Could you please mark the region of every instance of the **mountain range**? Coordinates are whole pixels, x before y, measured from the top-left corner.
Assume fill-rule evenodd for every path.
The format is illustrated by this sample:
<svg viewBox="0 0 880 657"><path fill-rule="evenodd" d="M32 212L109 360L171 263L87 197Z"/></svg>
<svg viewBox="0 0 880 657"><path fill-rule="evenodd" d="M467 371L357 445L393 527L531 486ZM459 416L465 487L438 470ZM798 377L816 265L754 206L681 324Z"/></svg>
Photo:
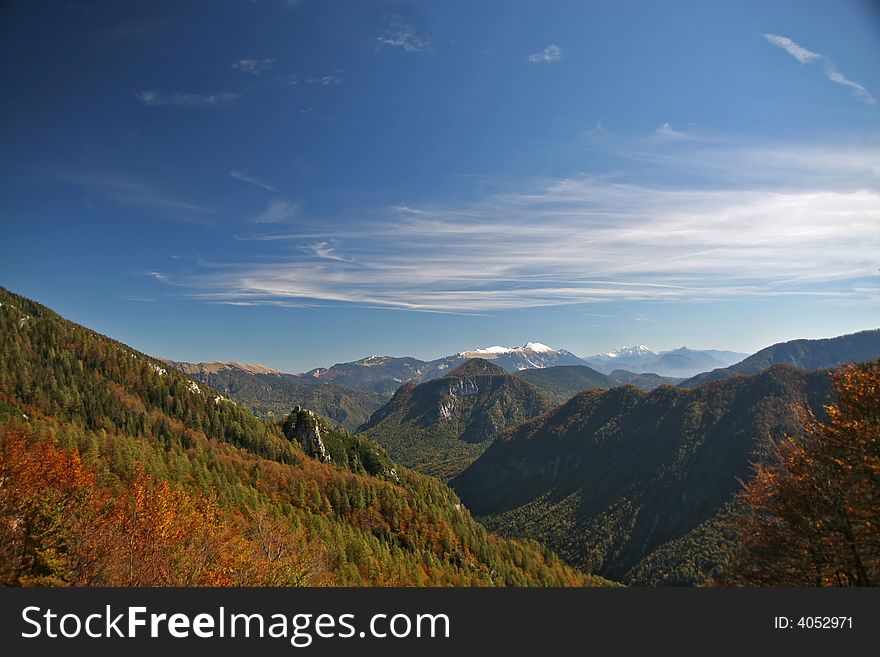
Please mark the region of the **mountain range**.
<svg viewBox="0 0 880 657"><path fill-rule="evenodd" d="M389 401L389 397L385 394L334 383L317 383L308 376L284 373L265 366L233 362L192 363L166 360L168 365L183 372L198 382L209 385L233 399L259 417L267 419L283 418L294 406L308 407L329 420L336 426L353 431L365 424L376 411ZM651 374L635 374L619 370L608 376L583 365L561 365L535 369L518 370L514 375L526 380L541 391L554 403L562 403L581 391L593 387L608 388L628 383L644 389L651 389L663 384L674 384L680 380ZM346 378L338 377L334 380L349 382ZM417 467L402 457L402 462ZM411 364L413 360L399 359ZM499 372L508 373L503 369L498 367Z"/></svg>
<svg viewBox="0 0 880 657"><path fill-rule="evenodd" d="M565 402L575 394L592 387L607 388L630 384L647 391L665 384L690 387L736 375L758 373L777 363L789 364L806 369L831 367L847 362L860 362L880 357L880 331L875 330L826 340L797 340L769 347L728 367L707 370L687 379L640 371L646 369L683 372L739 359L743 354L714 350L694 350L683 348L657 354L643 345L620 349L590 358L598 369L586 365L571 352L532 342L516 349L499 346L470 350L431 361L375 356L301 374L289 374L266 366L231 362L193 363L166 361L172 366L228 395L260 417L283 417L295 404L311 408L340 427L352 431L365 424L404 382L419 383L443 376L473 357L482 358L528 381L557 403ZM608 368L627 364L631 370Z"/></svg>
<svg viewBox="0 0 880 657"><path fill-rule="evenodd" d="M307 409L293 408L283 422L262 421L220 392L133 348L67 320L42 305L0 288L0 456L5 488L15 494L0 496L3 525L0 585L214 586L361 585L516 585L523 586L608 584L565 565L539 543L506 539L487 533L444 483L395 464L375 441L335 428Z"/></svg>
<svg viewBox="0 0 880 657"><path fill-rule="evenodd" d="M621 370L621 377L632 380L632 374L651 373L664 379L642 379L637 385L657 386L661 383L674 383L671 379L681 379L716 368L725 367L745 358L748 354L715 350L695 350L684 347L675 350L656 353L644 346L622 348L608 353L582 358L567 350L554 348L538 342L528 342L520 347L495 346L471 349L429 361L408 357L371 356L349 363L339 363L327 368L316 368L300 376L314 383L333 384L387 394L393 393L402 383L410 381L418 383L440 376L474 357L489 360L509 372L517 372L563 366L587 366L603 374L610 374L616 370Z"/></svg>
<svg viewBox="0 0 880 657"><path fill-rule="evenodd" d="M691 388L713 381L761 372L776 364L785 364L807 370L813 370L833 368L848 363L866 362L880 358L880 329L874 329L832 338L808 340L794 340L775 344L759 351L745 359L731 366L702 373L684 381L680 385Z"/></svg>
<svg viewBox="0 0 880 657"><path fill-rule="evenodd" d="M624 370L635 373L651 373L663 376L685 378L713 369L726 367L740 361L749 355L744 353L716 350L697 350L684 347L668 351L654 352L644 345L620 348L607 353L586 357L586 364L604 373L610 373L616 370Z"/></svg>
<svg viewBox="0 0 880 657"><path fill-rule="evenodd" d="M762 460L770 443L782 436L800 436L803 432L803 408L821 418L832 393L828 370L842 365L880 360L880 329L820 340L799 340L773 345L730 367L699 375L676 386L663 385L647 392L628 386L583 391L559 407L501 434L468 468L449 482L485 525L509 536L541 537L571 563L632 585L688 585L710 583L721 574L734 549L725 523L736 493L752 473L752 464Z"/></svg>
<svg viewBox="0 0 880 657"><path fill-rule="evenodd" d="M371 356L349 363L339 363L327 368L316 368L302 375L316 383L330 383L388 394L393 393L403 382L422 382L444 375L472 358L480 358L491 361L509 372L562 365L585 365L585 362L570 352L563 349L555 349L536 342L529 342L521 347L510 347L496 346L468 350L429 361L425 361L409 357Z"/></svg>
<svg viewBox="0 0 880 657"><path fill-rule="evenodd" d="M621 385L621 381L609 375L604 374L584 365L564 365L537 369L527 369L516 372L516 376L524 379L547 394L557 403L563 403L579 392L591 388L610 388Z"/></svg>
<svg viewBox="0 0 880 657"><path fill-rule="evenodd" d="M446 479L463 470L504 430L550 410L555 404L551 397L530 383L487 360L474 358L442 376L419 384L410 382L401 386L390 401L377 411L359 430L382 445L394 459L409 467Z"/></svg>
<svg viewBox="0 0 880 657"><path fill-rule="evenodd" d="M468 351L433 361L374 357L299 376L244 363L174 363L154 358L60 317L50 309L0 288L0 456L27 470L11 487L25 506L1 509L11 533L47 518L63 521L16 543L15 563L0 560L0 583L66 585L88 582L121 585L261 584L576 585L608 583L603 577L635 585L711 585L723 572L734 548L726 520L737 491L777 438L803 435L805 408L821 418L832 393L827 368L880 358L880 329L822 340L799 340L773 345L738 363L682 381L618 368L606 374L578 361L574 354L535 343ZM150 521L153 501L183 539L178 543L157 546ZM281 536L295 544L288 560L267 562L265 545ZM641 346L616 357L634 359L676 354L695 358L689 349L652 355ZM63 505L34 517L26 510L49 503ZM125 515L132 505L147 505L147 512ZM216 567L203 561L206 553L216 554ZM80 493L72 497L64 492L75 484Z"/></svg>
<svg viewBox="0 0 880 657"><path fill-rule="evenodd" d="M307 377L282 372L265 366L231 362L194 363L165 361L170 365L197 381L208 385L231 397L261 418L283 418L296 405L307 407L329 419L336 425L351 431L367 420L374 411L387 401L387 396L372 391L332 384L317 385Z"/></svg>
<svg viewBox="0 0 880 657"><path fill-rule="evenodd" d="M632 386L585 391L548 413L528 421L502 434L466 469L450 482L463 501L486 526L509 536L530 537L544 541L573 564L626 583L674 585L705 583L728 557L729 545L719 521L726 507L772 439L803 432L799 409L806 405L819 415L832 387L823 372L806 372L786 366L775 366L760 374L711 383L691 390L667 385L646 393Z"/></svg>

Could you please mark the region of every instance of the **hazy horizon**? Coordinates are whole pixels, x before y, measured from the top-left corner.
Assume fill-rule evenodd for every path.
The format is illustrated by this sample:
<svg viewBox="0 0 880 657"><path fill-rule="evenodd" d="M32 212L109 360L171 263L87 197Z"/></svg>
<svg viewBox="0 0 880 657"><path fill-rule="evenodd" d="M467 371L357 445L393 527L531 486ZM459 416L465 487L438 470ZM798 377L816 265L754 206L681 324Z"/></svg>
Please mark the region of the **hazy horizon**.
<svg viewBox="0 0 880 657"><path fill-rule="evenodd" d="M0 284L151 355L182 361L241 361L297 373L378 354L430 360L467 349L541 342L583 357L641 343L659 352L684 347L753 353L776 342L837 336L880 327L880 69L880 10L872 2L676 3L529 3L362 3L267 0L250 2L4 4L0 11L3 151L0 158L5 243Z"/></svg>

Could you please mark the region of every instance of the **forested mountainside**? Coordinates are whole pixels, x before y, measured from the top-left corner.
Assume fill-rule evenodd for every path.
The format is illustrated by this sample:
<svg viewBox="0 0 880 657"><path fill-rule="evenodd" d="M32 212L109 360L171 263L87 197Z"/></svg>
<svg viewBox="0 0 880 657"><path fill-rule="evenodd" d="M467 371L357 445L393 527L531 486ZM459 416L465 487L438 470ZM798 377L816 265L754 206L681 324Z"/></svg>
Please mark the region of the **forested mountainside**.
<svg viewBox="0 0 880 657"><path fill-rule="evenodd" d="M783 364L808 370L830 369L849 363L862 363L880 358L880 328L826 339L808 340L803 339L784 342L773 345L759 351L738 363L722 369L717 369L699 374L682 382L680 386L692 388L708 382L730 378L734 376L754 374L763 371L776 364Z"/></svg>
<svg viewBox="0 0 880 657"><path fill-rule="evenodd" d="M537 543L494 537L475 521L448 487L436 480L392 464L381 448L363 437L336 430L300 408L282 424L262 421L222 394L125 345L66 320L45 307L0 288L0 582L7 584L87 585L294 585L298 584L379 585L565 585L603 584L604 580L579 573ZM316 427L326 452L322 457L306 439Z"/></svg>
<svg viewBox="0 0 880 657"><path fill-rule="evenodd" d="M170 365L180 370L199 382L204 383L224 393L261 418L282 418L296 405L304 406L331 420L334 424L351 431L367 421L373 412L388 400L387 396L374 392L331 384L320 385L309 377L234 363L192 363L168 361Z"/></svg>
<svg viewBox="0 0 880 657"><path fill-rule="evenodd" d="M663 376L651 373L635 373L625 370L613 370L609 376L621 385L631 384L643 390L651 390L661 385L677 385L683 380L680 378Z"/></svg>
<svg viewBox="0 0 880 657"><path fill-rule="evenodd" d="M384 446L395 460L409 467L446 479L462 471L505 429L549 410L555 404L550 397L525 380L484 359L471 359L443 377L420 384L405 383L387 404L377 411L360 430Z"/></svg>
<svg viewBox="0 0 880 657"><path fill-rule="evenodd" d="M678 378L668 377L647 373L639 374L617 369L610 374L604 374L586 366L555 366L541 369L522 370L514 374L525 379L547 394L558 403L563 403L575 395L589 388L601 388L606 389L630 384L644 390L650 390L664 384L675 385L682 380Z"/></svg>
<svg viewBox="0 0 880 657"><path fill-rule="evenodd" d="M618 381L589 367L574 365L558 366L539 369L530 369L515 373L543 391L557 403L563 403L579 392L593 387L604 388L610 388L619 385Z"/></svg>
<svg viewBox="0 0 880 657"><path fill-rule="evenodd" d="M718 518L751 473L751 462L759 459L773 437L803 434L802 409L805 403L819 414L832 389L826 373L810 373L779 365L759 375L717 382L690 390L665 385L646 393L632 386L583 392L555 410L504 433L466 470L450 482L463 501L489 527L510 536L540 538L573 564L620 581L643 584L697 584L705 582L730 556L732 547Z"/></svg>

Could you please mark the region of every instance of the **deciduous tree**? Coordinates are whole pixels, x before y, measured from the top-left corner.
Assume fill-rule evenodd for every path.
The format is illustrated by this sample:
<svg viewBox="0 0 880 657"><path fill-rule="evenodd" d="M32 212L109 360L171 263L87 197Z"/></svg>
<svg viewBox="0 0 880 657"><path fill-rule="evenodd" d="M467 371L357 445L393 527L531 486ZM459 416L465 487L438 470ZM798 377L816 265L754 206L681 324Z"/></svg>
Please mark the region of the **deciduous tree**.
<svg viewBox="0 0 880 657"><path fill-rule="evenodd" d="M751 585L804 586L864 586L880 584L880 361L848 367L832 375L837 395L836 403L826 407L827 421L823 422L806 413L807 439L786 438L775 443L767 461L756 465L754 478L746 485L739 497L741 508L733 522L741 547L731 575L732 582Z"/></svg>

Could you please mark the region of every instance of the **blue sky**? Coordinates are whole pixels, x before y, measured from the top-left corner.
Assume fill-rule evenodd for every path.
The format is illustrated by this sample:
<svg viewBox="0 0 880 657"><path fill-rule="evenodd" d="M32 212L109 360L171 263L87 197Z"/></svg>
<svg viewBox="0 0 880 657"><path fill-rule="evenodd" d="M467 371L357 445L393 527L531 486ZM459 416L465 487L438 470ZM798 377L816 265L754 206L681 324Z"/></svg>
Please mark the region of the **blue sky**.
<svg viewBox="0 0 880 657"><path fill-rule="evenodd" d="M539 341L586 355L628 344L751 351L785 339L829 336L880 326L880 10L870 2L360 2L257 0L196 2L11 2L0 5L0 106L1 284L149 353L184 360L242 360L298 371L377 353L432 358L471 347Z"/></svg>

